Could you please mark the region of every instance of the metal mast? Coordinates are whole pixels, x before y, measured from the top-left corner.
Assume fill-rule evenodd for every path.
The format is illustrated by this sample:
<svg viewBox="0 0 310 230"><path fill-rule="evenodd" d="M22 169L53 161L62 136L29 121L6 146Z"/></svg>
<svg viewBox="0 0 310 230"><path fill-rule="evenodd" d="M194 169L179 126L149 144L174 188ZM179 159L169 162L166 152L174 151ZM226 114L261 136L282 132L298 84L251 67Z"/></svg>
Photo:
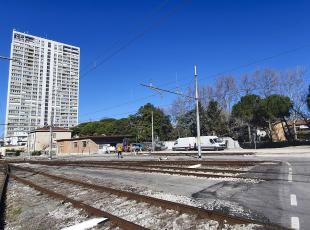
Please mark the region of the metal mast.
<svg viewBox="0 0 310 230"><path fill-rule="evenodd" d="M154 146L154 124L153 111L151 112L151 116L152 130L152 151L153 153L155 149Z"/></svg>
<svg viewBox="0 0 310 230"><path fill-rule="evenodd" d="M199 102L198 87L197 72L197 68L195 64L194 66L194 70L195 86L195 95L196 109L196 113L197 129L197 140L198 154L198 158L201 158L201 150L200 133L200 125L199 108Z"/></svg>
<svg viewBox="0 0 310 230"><path fill-rule="evenodd" d="M149 88L158 92L164 92L173 94L192 99L194 99L196 103L196 109L197 127L197 140L198 154L198 158L201 158L201 152L200 133L200 126L199 107L199 101L198 88L197 69L196 65L194 65L194 69L195 87L195 97L183 94L183 93L178 92L170 90L164 89L159 88L152 85L140 84L143 86ZM152 127L152 148L153 146L153 139L154 141L153 132L153 124ZM152 114L152 125L153 123L153 112Z"/></svg>

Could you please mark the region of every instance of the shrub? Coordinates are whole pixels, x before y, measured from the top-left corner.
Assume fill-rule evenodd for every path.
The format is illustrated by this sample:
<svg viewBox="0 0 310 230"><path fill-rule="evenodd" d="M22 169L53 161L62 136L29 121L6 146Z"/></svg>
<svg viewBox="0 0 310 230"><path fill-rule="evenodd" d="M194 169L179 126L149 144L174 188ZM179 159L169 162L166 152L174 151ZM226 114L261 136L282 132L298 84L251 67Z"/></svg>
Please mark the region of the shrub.
<svg viewBox="0 0 310 230"><path fill-rule="evenodd" d="M22 151L22 150L8 149L6 151L6 156L20 156L20 154Z"/></svg>
<svg viewBox="0 0 310 230"><path fill-rule="evenodd" d="M42 154L41 151L34 151L30 154L33 156L40 156Z"/></svg>

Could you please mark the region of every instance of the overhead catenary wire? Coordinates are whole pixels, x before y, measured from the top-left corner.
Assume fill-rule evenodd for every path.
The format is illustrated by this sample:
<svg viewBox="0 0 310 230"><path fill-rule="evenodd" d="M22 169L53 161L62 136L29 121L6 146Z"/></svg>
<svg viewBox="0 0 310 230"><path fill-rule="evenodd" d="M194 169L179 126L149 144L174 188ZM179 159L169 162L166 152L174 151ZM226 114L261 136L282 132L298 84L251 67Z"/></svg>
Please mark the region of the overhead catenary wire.
<svg viewBox="0 0 310 230"><path fill-rule="evenodd" d="M275 58L289 54L310 47L310 44L308 43L288 50L282 51L273 55L268 56L258 59L255 60L251 62L239 65L223 71L210 75L209 74L206 78L202 78L200 81L200 82L208 80L213 79L216 77L223 75L229 72L233 72L259 63L274 59ZM181 86L189 86L185 84L184 84Z"/></svg>
<svg viewBox="0 0 310 230"><path fill-rule="evenodd" d="M173 10L161 16L156 22L137 34L133 38L126 42L113 52L107 56L103 59L95 66L91 68L82 75L80 76L80 80L81 79L85 78L88 74L96 69L103 64L108 61L123 50L130 46L133 43L137 40L141 38L148 32L154 29L164 23L166 19L167 19L172 15L183 8L185 5L185 3L192 1L190 0L182 0L177 6L173 8Z"/></svg>
<svg viewBox="0 0 310 230"><path fill-rule="evenodd" d="M146 96L130 100L123 103L118 104L113 106L108 107L94 111L81 114L80 117L84 117L89 115L90 114L95 114L99 112L111 110L112 109L121 107L126 105L135 103L152 97L157 96L157 94L152 94L147 96Z"/></svg>
<svg viewBox="0 0 310 230"><path fill-rule="evenodd" d="M101 116L103 115L90 119L85 119L80 122L81 123L93 122L92 121L92 119L102 119L100 120L106 119L110 119L110 118L122 115L126 115L133 114L138 113L136 112L140 109L134 109L136 110L132 110L128 112L117 113L113 114L108 114L110 115L103 117L105 116ZM159 105L154 105L154 106L159 108L162 109L166 109L170 108L171 104L170 102L169 104Z"/></svg>
<svg viewBox="0 0 310 230"><path fill-rule="evenodd" d="M95 59L90 62L85 66L81 72L82 76L85 69L85 71L86 71L96 65L96 62L101 59L100 58L104 57L105 53L111 50L123 41L122 40L120 37L119 39L115 40L111 45L102 51L101 50L101 54L97 55ZM156 14L166 7L171 0L165 0L162 2L157 6L149 13L148 13L142 17L142 18L138 21L143 23L148 20L151 16ZM126 31L130 33L133 32L134 28L133 27Z"/></svg>
<svg viewBox="0 0 310 230"><path fill-rule="evenodd" d="M305 48L309 48L310 44L306 44L304 45L280 52L276 54L264 57L265 58L258 59L254 61L239 65L235 67L233 67L224 71L218 72L218 73L207 76L207 79L212 78L219 76L228 72L239 70L253 65L256 64L282 56L298 51ZM94 112L90 112L86 114L91 114L108 110L131 104L131 103L132 102L128 101L127 102L120 104L116 106L106 108L98 110ZM183 79L179 80L178 78L178 83L186 80L188 82L185 84L178 84L177 88L186 88L191 86L189 85L193 80L188 81L188 79ZM156 96L158 94L154 94L143 97L139 97L141 98L130 100L134 103L138 100L143 100L152 97ZM161 84L158 86L163 86L171 84L173 82L170 82L166 84ZM203 78L202 78L201 77L200 82L207 80ZM201 97L200 100L205 99L205 97ZM169 90L173 90L175 88L173 88Z"/></svg>

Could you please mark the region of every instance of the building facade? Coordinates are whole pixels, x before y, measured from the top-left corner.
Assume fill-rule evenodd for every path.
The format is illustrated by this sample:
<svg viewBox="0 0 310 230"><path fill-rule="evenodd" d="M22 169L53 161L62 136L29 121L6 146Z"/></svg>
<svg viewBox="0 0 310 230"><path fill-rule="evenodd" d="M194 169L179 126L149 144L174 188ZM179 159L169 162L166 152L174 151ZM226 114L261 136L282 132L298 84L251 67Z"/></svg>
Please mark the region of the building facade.
<svg viewBox="0 0 310 230"><path fill-rule="evenodd" d="M31 131L28 136L28 144L27 144L29 153L30 152L39 151L49 151L50 147L50 142L51 138L50 131L48 127L43 127L45 128L41 128ZM62 139L66 139L71 138L71 130L70 130L63 128L57 127L53 127L52 130L52 151L56 152L57 146L57 140Z"/></svg>
<svg viewBox="0 0 310 230"><path fill-rule="evenodd" d="M112 146L116 147L116 145L124 142L124 139L128 138L128 136L87 136L89 137L84 137L68 139L58 139L57 142L57 155L76 154L87 155L99 153L104 153L107 151L107 147Z"/></svg>
<svg viewBox="0 0 310 230"><path fill-rule="evenodd" d="M5 136L6 140L18 135L21 132L27 133L39 127L43 127L52 124L57 127L68 128L72 127L78 124L79 75L80 63L80 48L62 43L19 32L14 30L12 35L11 52L10 57L14 60L10 60L6 115L6 121Z"/></svg>
<svg viewBox="0 0 310 230"><path fill-rule="evenodd" d="M287 121L288 128L290 129L290 133L293 135L295 140L299 140L308 141L310 140L310 133L309 120L299 119L294 119L296 120L291 120ZM272 140L275 142L287 141L286 132L287 134L289 133L285 122L280 121L275 123L272 126Z"/></svg>

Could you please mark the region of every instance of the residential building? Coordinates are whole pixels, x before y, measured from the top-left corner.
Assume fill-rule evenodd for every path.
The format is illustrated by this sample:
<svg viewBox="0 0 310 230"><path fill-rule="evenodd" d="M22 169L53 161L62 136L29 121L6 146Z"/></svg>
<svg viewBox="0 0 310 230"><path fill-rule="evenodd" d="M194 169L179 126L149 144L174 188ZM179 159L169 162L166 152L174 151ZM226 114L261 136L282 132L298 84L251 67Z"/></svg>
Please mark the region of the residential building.
<svg viewBox="0 0 310 230"><path fill-rule="evenodd" d="M6 117L5 137L7 141L15 137L19 137L21 132L27 133L39 127L43 127L52 124L57 127L68 128L72 127L78 124L79 75L80 61L80 48L75 46L69 45L24 33L19 32L14 30L12 35L11 52L10 56L12 60L10 62L7 100Z"/></svg>
<svg viewBox="0 0 310 230"><path fill-rule="evenodd" d="M303 119L297 119L295 120L290 120L287 122L290 131L294 136L296 140L310 140L310 135L309 120L307 121ZM279 122L274 123L272 129L272 140L277 142L278 141L287 141L287 139L284 132L288 132L285 122L283 122L279 121Z"/></svg>
<svg viewBox="0 0 310 230"><path fill-rule="evenodd" d="M6 138L5 141L5 145L18 146L25 146L27 144L27 140L28 134L27 132L14 132L14 134L9 137L11 138Z"/></svg>
<svg viewBox="0 0 310 230"><path fill-rule="evenodd" d="M43 127L45 128L41 128L31 131L28 136L28 150L29 152L40 151L49 151L50 147L50 142L51 138L50 131L49 127ZM56 152L57 148L57 140L62 139L70 139L71 137L71 130L59 127L53 127L52 130L52 151Z"/></svg>
<svg viewBox="0 0 310 230"><path fill-rule="evenodd" d="M89 137L84 137L68 139L63 139L57 140L57 154L63 155L64 154L79 154L83 155L99 153L103 153L106 148L106 146L116 146L116 144L125 142L124 141L124 139L128 138L128 136L87 136Z"/></svg>

